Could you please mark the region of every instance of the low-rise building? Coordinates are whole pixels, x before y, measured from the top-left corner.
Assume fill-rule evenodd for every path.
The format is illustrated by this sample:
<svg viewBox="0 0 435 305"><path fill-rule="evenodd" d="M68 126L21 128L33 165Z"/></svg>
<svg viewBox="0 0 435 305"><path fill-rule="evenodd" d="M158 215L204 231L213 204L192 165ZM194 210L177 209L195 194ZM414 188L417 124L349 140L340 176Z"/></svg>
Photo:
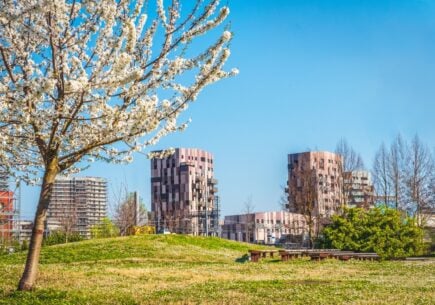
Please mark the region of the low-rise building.
<svg viewBox="0 0 435 305"><path fill-rule="evenodd" d="M227 239L246 242L268 244L274 244L281 240L285 239L290 241L294 238L301 240L305 234L307 229L305 218L302 214L292 213L285 211L272 211L268 212L258 212L245 214L225 216L222 228L222 233L221 237Z"/></svg>
<svg viewBox="0 0 435 305"><path fill-rule="evenodd" d="M434 229L435 231L435 208L427 208L422 211L421 216L420 216L424 227Z"/></svg>

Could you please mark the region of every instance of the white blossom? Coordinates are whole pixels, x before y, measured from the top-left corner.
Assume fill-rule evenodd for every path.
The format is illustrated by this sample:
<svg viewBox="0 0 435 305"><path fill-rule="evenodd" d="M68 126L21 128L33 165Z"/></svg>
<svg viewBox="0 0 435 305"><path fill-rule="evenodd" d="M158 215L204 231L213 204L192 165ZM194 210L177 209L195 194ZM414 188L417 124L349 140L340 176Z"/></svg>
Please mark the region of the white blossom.
<svg viewBox="0 0 435 305"><path fill-rule="evenodd" d="M230 40L232 36L231 32L227 31L224 31L222 35L223 39L223 40L228 41Z"/></svg>
<svg viewBox="0 0 435 305"><path fill-rule="evenodd" d="M127 23L128 33L127 44L126 51L129 52L133 52L136 44L136 29L133 20L129 20Z"/></svg>
<svg viewBox="0 0 435 305"><path fill-rule="evenodd" d="M180 14L180 1L156 0L157 14L145 14L148 7L147 1L92 0L77 2L62 0L44 1L31 0L27 1L7 1L1 4L0 21L0 47L4 57L0 58L0 170L5 170L29 183L37 183L51 161L57 160L59 173L70 174L80 172L86 164L99 160L117 163L133 162L133 153L142 151L169 133L184 130L189 122L178 122L179 116L207 85L238 73L237 68L226 72L223 67L230 53L228 46L232 36L230 31L224 30L214 38L216 42L199 51L197 47L186 53L182 43L192 41L223 23L229 14L229 9L224 6L219 11L219 1L209 0L200 3L202 9L196 11L195 15ZM161 46L157 35L162 35L164 40ZM182 5L188 13L189 2ZM148 20L148 16L155 16L154 20Z"/></svg>

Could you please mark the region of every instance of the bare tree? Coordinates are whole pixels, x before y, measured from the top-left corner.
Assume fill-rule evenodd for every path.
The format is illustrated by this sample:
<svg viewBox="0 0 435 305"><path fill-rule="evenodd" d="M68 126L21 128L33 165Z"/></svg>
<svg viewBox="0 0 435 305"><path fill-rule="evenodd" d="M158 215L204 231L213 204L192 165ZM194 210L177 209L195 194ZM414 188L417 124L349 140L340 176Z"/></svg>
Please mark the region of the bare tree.
<svg viewBox="0 0 435 305"><path fill-rule="evenodd" d="M177 224L177 217L174 215L170 214L166 214L165 223L165 228L169 230L169 232L176 232Z"/></svg>
<svg viewBox="0 0 435 305"><path fill-rule="evenodd" d="M0 191L4 191L9 189L8 176L7 172L3 170L2 169L2 165L0 162Z"/></svg>
<svg viewBox="0 0 435 305"><path fill-rule="evenodd" d="M289 188L289 210L300 213L304 216L308 229L309 247L313 248L316 235L316 227L319 223L318 188L319 181L315 169L302 165L294 170L298 172L298 179L292 179Z"/></svg>
<svg viewBox="0 0 435 305"><path fill-rule="evenodd" d="M364 169L364 163L362 158L360 154L358 153L350 146L345 138L341 138L337 143L335 153L342 156L342 164L343 176L344 180L342 185L343 199L343 203L347 206L351 194L353 185L352 180L352 172L355 171Z"/></svg>
<svg viewBox="0 0 435 305"><path fill-rule="evenodd" d="M405 163L407 151L407 146L406 142L402 138L400 133L395 139L391 145L390 148L388 160L388 178L390 182L391 186L392 199L394 200L394 204L396 209L403 208L404 202L404 195L405 187L404 183L406 171L405 167Z"/></svg>
<svg viewBox="0 0 435 305"><path fill-rule="evenodd" d="M76 203L73 203L69 205L64 207L65 208L60 209L59 223L60 225L61 231L65 233L65 243L68 243L68 239L71 235L72 233L77 232L77 225L78 219L77 208Z"/></svg>
<svg viewBox="0 0 435 305"><path fill-rule="evenodd" d="M140 198L138 197L136 192L130 192L126 194L123 200L119 202L115 209L114 220L115 223L118 227L122 236L128 235L129 230L133 227L136 226L144 225L144 221L147 217L147 211L144 204Z"/></svg>
<svg viewBox="0 0 435 305"><path fill-rule="evenodd" d="M358 170L363 170L365 166L362 158L360 154L358 153L350 146L345 138L341 138L338 142L336 146L335 153L336 153L342 156L343 173L344 172L348 172Z"/></svg>
<svg viewBox="0 0 435 305"><path fill-rule="evenodd" d="M408 146L406 142L399 134L392 143L388 152L384 144L382 144L375 156L373 168L373 175L378 198L382 198L386 206L393 203L395 208L403 210L415 215L420 226L424 224L424 216L426 212L435 209L435 160L430 150L420 139L417 134Z"/></svg>
<svg viewBox="0 0 435 305"><path fill-rule="evenodd" d="M407 201L408 209L416 214L418 223L420 226L424 224L424 219L423 215L425 210L431 210L435 208L433 192L433 183L435 166L433 158L429 149L425 144L421 142L421 141L417 134L410 143L406 173L407 195Z"/></svg>
<svg viewBox="0 0 435 305"><path fill-rule="evenodd" d="M29 183L41 183L41 189L26 264L18 289L31 290L35 283L46 216L56 175L77 173L90 162L97 160L119 163L132 162L133 152L139 152L169 133L184 129L187 123L179 122L178 117L206 86L223 78L237 74L237 68L227 73L223 67L230 54L229 45L232 33L224 29L214 42L202 48L196 38L217 28L228 16L229 10L226 6L219 8L219 0L183 2L184 15L180 13L180 0L174 0L164 6L163 1L155 1L155 5L146 1L92 0L82 2L62 0L40 1L1 1L0 7L0 164L9 172ZM147 9L156 10L152 20L147 20ZM190 53L186 51L193 43L197 43Z"/></svg>
<svg viewBox="0 0 435 305"><path fill-rule="evenodd" d="M378 200L381 199L384 203L387 207L390 199L390 195L391 183L389 173L389 164L390 164L388 151L384 143L382 143L375 155L372 172L373 179L376 193Z"/></svg>
<svg viewBox="0 0 435 305"><path fill-rule="evenodd" d="M255 205L253 203L252 195L248 196L244 203L244 207L243 212L246 216L245 231L246 236L246 240L247 242L251 242L253 238L254 228L255 230L255 218L253 214L255 209Z"/></svg>
<svg viewBox="0 0 435 305"><path fill-rule="evenodd" d="M424 217L424 225L427 225L427 221L431 218L432 218L435 213L435 154L433 154L434 162L434 169L431 176L429 190L430 193L428 206L424 209L423 213Z"/></svg>

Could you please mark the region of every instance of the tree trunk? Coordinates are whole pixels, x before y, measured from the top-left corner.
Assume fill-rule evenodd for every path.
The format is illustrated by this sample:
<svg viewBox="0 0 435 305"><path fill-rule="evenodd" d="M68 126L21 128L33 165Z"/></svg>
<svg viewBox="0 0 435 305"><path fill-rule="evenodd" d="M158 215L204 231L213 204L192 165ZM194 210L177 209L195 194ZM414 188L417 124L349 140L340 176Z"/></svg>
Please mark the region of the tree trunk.
<svg viewBox="0 0 435 305"><path fill-rule="evenodd" d="M18 290L25 291L31 290L34 286L37 274L40 254L42 244L45 220L46 220L46 215L55 179L59 171L56 157L48 166L45 171L41 188L39 200L35 217L27 258L24 271L19 283Z"/></svg>
<svg viewBox="0 0 435 305"><path fill-rule="evenodd" d="M308 245L310 249L312 249L314 244L313 241L313 222L311 216L312 218L311 214L309 217L308 224L309 245Z"/></svg>

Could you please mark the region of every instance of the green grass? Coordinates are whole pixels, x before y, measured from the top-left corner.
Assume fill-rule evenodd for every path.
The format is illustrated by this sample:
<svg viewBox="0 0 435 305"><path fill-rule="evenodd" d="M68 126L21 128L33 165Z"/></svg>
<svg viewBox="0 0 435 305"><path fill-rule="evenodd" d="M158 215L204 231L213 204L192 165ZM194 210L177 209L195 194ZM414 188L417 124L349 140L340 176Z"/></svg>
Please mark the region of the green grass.
<svg viewBox="0 0 435 305"><path fill-rule="evenodd" d="M322 262L311 262L304 258L284 263L274 259L263 260L259 263L251 263L244 260L247 250L256 246L214 238L207 238L173 235L152 235L132 237L94 240L48 247L44 248L41 255L40 275L34 292L16 292L15 288L23 268L25 255L21 253L0 257L0 305L36 304L224 304L432 304L435 297L435 261L410 262L402 261L367 262L354 261L344 262L329 260Z"/></svg>

